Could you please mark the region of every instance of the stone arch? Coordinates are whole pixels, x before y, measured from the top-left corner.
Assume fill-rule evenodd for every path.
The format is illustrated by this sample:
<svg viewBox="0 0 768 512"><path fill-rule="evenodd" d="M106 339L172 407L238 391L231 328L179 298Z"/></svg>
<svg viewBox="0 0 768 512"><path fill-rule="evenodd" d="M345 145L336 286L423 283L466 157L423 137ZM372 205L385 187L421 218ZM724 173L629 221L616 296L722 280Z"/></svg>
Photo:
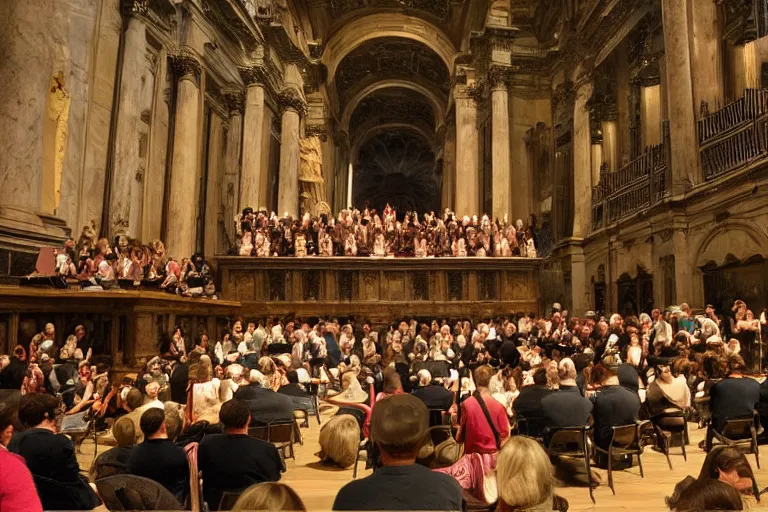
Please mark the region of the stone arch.
<svg viewBox="0 0 768 512"><path fill-rule="evenodd" d="M398 88L407 89L415 92L426 98L433 108L437 127L443 124L445 116L444 107L444 102L439 93L435 91L427 85L413 80L399 79L393 79L380 80L366 85L354 93L353 95L344 107L340 125L342 131L348 132L349 126L349 122L356 108L363 99L376 92L388 88Z"/></svg>
<svg viewBox="0 0 768 512"><path fill-rule="evenodd" d="M752 257L759 255L768 260L768 237L761 229L749 224L736 221L727 221L711 230L702 240L696 252L695 265L699 268L715 265L720 266L738 261L743 263Z"/></svg>
<svg viewBox="0 0 768 512"><path fill-rule="evenodd" d="M449 70L452 70L455 48L449 37L437 26L419 17L400 13L375 13L353 20L345 24L330 37L324 49L321 59L328 71L329 85L334 86L336 69L346 55L364 43L373 39L384 37L398 37L418 41L433 50L443 61Z"/></svg>
<svg viewBox="0 0 768 512"><path fill-rule="evenodd" d="M418 135L424 139L434 151L435 149L435 140L434 133L429 132L424 125L408 123L392 123L376 124L372 122L367 126L360 130L359 134L354 137L351 144L351 154L353 163L357 163L358 152L361 146L368 140L382 132L390 130L396 130L409 131Z"/></svg>

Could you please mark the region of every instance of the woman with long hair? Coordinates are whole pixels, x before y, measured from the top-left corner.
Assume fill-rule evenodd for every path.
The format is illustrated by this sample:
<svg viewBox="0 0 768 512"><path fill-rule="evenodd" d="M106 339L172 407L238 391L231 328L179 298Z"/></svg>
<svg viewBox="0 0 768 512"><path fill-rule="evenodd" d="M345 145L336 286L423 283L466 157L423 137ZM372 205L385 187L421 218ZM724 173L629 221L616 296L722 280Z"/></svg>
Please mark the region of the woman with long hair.
<svg viewBox="0 0 768 512"><path fill-rule="evenodd" d="M306 512L306 507L299 496L292 488L285 484L277 482L263 482L250 487L243 492L235 503L232 509L233 512L250 512L254 511L277 512L287 511L294 512Z"/></svg>
<svg viewBox="0 0 768 512"><path fill-rule="evenodd" d="M496 470L499 500L496 509L500 512L520 511L533 512L553 511L553 501L555 497L555 483L554 470L548 455L537 441L525 436L517 436L510 438L498 455Z"/></svg>
<svg viewBox="0 0 768 512"><path fill-rule="evenodd" d="M356 418L349 414L341 414L333 417L322 427L319 436L320 451L318 455L323 462L335 464L342 468L347 468L353 465L357 458L360 441L360 427Z"/></svg>

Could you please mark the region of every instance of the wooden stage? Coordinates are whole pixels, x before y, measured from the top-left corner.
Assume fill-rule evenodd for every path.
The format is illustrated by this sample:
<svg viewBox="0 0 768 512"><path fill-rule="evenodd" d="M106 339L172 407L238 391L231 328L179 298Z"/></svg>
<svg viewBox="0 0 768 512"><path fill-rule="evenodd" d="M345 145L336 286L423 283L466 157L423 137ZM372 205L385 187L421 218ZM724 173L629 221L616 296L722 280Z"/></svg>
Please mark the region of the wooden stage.
<svg viewBox="0 0 768 512"><path fill-rule="evenodd" d="M586 487L559 487L557 493L569 501L571 512L594 511L612 511L651 512L668 510L664 503L664 498L672 494L675 484L688 475L697 476L706 455L696 444L704 438L705 430L698 430L695 423L689 423L691 443L687 448L688 460L684 461L679 448L673 448L671 458L674 470L670 470L663 455L647 448L642 456L645 478L641 478L637 467L614 473L616 495L613 496L607 484L607 471L596 469L603 482L594 492L596 504L592 505ZM346 483L352 480L352 469L342 469L329 467L319 464L315 455L319 450L318 437L320 429L315 419L311 418L309 429L301 429L304 439L304 446L295 445L296 460L286 460L287 471L281 480L295 489L310 512L331 510L336 493ZM93 451L92 440L86 440L78 459L81 469L86 470L90 467ZM756 469L754 456L746 456L755 472L759 488L768 487L768 467ZM335 408L323 403L321 410L323 425L334 412ZM759 503L750 499L751 511L768 511L768 502ZM368 474L362 462L359 467L358 479ZM106 448L99 445L99 454ZM98 511L106 510L102 507Z"/></svg>
<svg viewBox="0 0 768 512"><path fill-rule="evenodd" d="M513 312L539 312L539 259L519 258L404 258L346 257L263 258L227 256L213 259L223 296L241 303L244 316L286 315L309 316L339 316L356 315L370 319L374 324L385 325L402 316L479 318L485 315L506 314Z"/></svg>

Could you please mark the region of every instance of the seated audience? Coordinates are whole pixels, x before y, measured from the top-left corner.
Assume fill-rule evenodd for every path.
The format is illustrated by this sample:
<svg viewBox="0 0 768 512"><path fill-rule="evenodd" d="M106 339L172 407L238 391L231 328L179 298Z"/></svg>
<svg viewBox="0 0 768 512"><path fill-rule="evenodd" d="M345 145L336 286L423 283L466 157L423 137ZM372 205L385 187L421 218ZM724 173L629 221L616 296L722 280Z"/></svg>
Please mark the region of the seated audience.
<svg viewBox="0 0 768 512"><path fill-rule="evenodd" d="M99 505L100 501L94 492L81 475L72 440L62 435L57 435L56 414L59 400L48 394L32 393L21 397L19 404L18 419L26 430L14 434L7 449L23 457L38 486L42 486L49 491L40 494L43 509L89 510ZM59 491L50 492L54 485ZM63 488L69 489L67 493L60 492Z"/></svg>
<svg viewBox="0 0 768 512"><path fill-rule="evenodd" d="M606 451L612 439L612 427L637 423L640 406L640 401L637 395L619 384L619 380L616 372L601 363L596 365L592 373L592 383L597 391L593 399L594 437L595 444Z"/></svg>
<svg viewBox="0 0 768 512"><path fill-rule="evenodd" d="M267 512L306 512L306 508L298 494L290 487L284 484L277 482L264 482L266 483L255 484L242 493L234 505L232 511L235 512L249 512L257 510Z"/></svg>
<svg viewBox="0 0 768 512"><path fill-rule="evenodd" d="M151 479L162 485L183 502L188 493L189 485L189 468L186 456L183 449L174 445L168 437L164 411L156 408L150 408L143 413L140 420L140 426L145 440L134 447L128 461L128 469L129 473Z"/></svg>
<svg viewBox="0 0 768 512"><path fill-rule="evenodd" d="M538 442L526 436L515 436L503 447L498 456L497 467L497 475L499 500L496 510L501 512L514 511L544 512L553 510L553 503L555 499L555 480L553 467L547 454Z"/></svg>
<svg viewBox="0 0 768 512"><path fill-rule="evenodd" d="M421 400L430 409L446 411L452 406L454 398L453 393L442 385L432 383L432 376L428 370L422 368L417 375L419 387L411 393Z"/></svg>
<svg viewBox="0 0 768 512"><path fill-rule="evenodd" d="M241 400L233 399L223 404L220 411L220 421L224 429L224 434L206 435L200 443L198 450L198 468L203 473L204 498L211 510L217 510L224 492L239 492L253 484L270 481L278 481L285 467L277 449L270 443L248 436L248 428L251 420L248 405Z"/></svg>
<svg viewBox="0 0 768 512"><path fill-rule="evenodd" d="M336 465L342 468L347 468L353 465L357 459L360 442L360 426L357 418L349 414L340 414L332 417L322 427L319 434L320 451L318 455L323 462Z"/></svg>
<svg viewBox="0 0 768 512"><path fill-rule="evenodd" d="M279 393L294 397L305 398L309 398L309 395L299 383L299 377L297 371L291 370L286 373L286 376L288 383L281 386L278 390Z"/></svg>
<svg viewBox="0 0 768 512"><path fill-rule="evenodd" d="M16 430L21 430L22 427L19 423L16 411L18 404L18 400L7 399L3 402L0 402L0 447L7 447L12 439L13 435Z"/></svg>
<svg viewBox="0 0 768 512"><path fill-rule="evenodd" d="M264 426L274 423L281 423L294 421L294 407L293 402L289 396L275 392L271 388L262 386L260 376L252 371L249 385L241 385L235 393L234 398L242 401L249 407L251 415L251 426Z"/></svg>
<svg viewBox="0 0 768 512"><path fill-rule="evenodd" d="M405 393L404 392L400 375L395 368L388 367L382 372L383 382L382 391L376 395L376 400L377 402L385 398Z"/></svg>
<svg viewBox="0 0 768 512"><path fill-rule="evenodd" d="M219 420L218 412L221 406L220 393L221 380L213 376L213 369L210 357L202 354L198 363L190 365L189 372L189 381L187 401L185 413L189 424L201 421L206 421L211 424L217 424Z"/></svg>
<svg viewBox="0 0 768 512"><path fill-rule="evenodd" d="M110 476L128 473L128 460L132 452L135 442L136 435L133 422L128 417L122 417L116 421L112 428L112 434L118 445L100 454L93 463L90 470L90 477L91 481Z"/></svg>
<svg viewBox="0 0 768 512"><path fill-rule="evenodd" d="M727 419L745 418L752 417L760 398L760 386L756 380L744 376L745 366L744 361L740 356L736 355L728 358L728 377L714 384L710 389L710 406L712 425L717 431L721 431L725 425ZM712 443L708 437L707 442L708 448Z"/></svg>
<svg viewBox="0 0 768 512"><path fill-rule="evenodd" d="M473 375L476 389L472 395L461 403L461 422L456 437L457 442L464 444L464 454L453 466L436 470L454 476L462 488L470 492L474 497L487 503L496 502L497 496L493 478L496 466L497 453L509 437L510 428L505 408L491 396L488 387L494 371L487 364L475 368Z"/></svg>
<svg viewBox="0 0 768 512"><path fill-rule="evenodd" d="M560 385L558 390L542 398L541 405L543 415L546 420L546 426L550 428L578 427L587 425L588 420L593 408L592 402L580 394L575 378L576 374L575 367L570 359L562 359L559 365Z"/></svg>
<svg viewBox="0 0 768 512"><path fill-rule="evenodd" d="M428 437L429 421L428 408L418 399L410 395L396 395L379 402L373 410L371 421L371 439L379 451L383 466L367 477L347 483L337 495L333 506L333 510L460 510L462 506L462 495L460 486L450 476L431 471L423 466L415 464L416 456Z"/></svg>

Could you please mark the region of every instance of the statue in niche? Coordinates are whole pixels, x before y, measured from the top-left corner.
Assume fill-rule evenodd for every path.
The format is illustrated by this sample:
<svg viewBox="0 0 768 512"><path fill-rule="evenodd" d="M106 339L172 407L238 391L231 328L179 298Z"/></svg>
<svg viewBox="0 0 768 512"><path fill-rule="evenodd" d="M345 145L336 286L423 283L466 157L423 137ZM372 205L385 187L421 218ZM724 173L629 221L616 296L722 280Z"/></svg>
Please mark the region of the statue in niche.
<svg viewBox="0 0 768 512"><path fill-rule="evenodd" d="M299 179L302 214L308 213L314 217L318 217L322 214L331 215L330 207L326 201L325 180L323 176L321 140L317 135L300 139L300 162Z"/></svg>
<svg viewBox="0 0 768 512"><path fill-rule="evenodd" d="M64 77L62 72L52 78L47 104L47 108L48 118L55 131L55 139L53 151L54 155L54 182L52 202L50 205L52 211L58 208L61 198L61 186L66 145L68 134L68 121L70 105L70 96L64 87Z"/></svg>

